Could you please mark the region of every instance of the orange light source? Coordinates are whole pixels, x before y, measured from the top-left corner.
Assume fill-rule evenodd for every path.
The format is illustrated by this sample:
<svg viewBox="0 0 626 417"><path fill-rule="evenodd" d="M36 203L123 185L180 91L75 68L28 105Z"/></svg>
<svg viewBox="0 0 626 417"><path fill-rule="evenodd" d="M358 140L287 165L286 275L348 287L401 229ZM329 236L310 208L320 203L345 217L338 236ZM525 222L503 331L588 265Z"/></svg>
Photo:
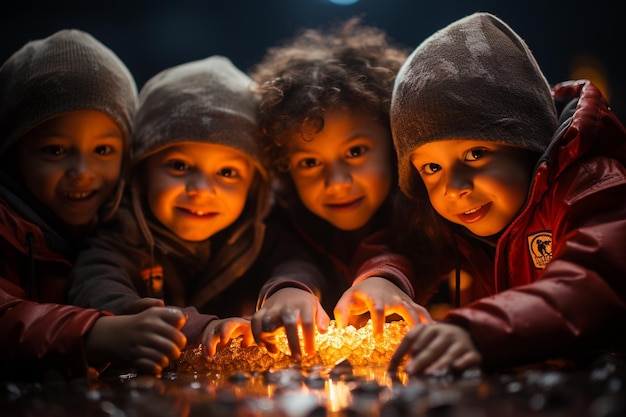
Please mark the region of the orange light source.
<svg viewBox="0 0 626 417"><path fill-rule="evenodd" d="M384 324L383 335L379 338L374 338L372 323L370 319L366 325L358 329L350 325L341 329L336 326L335 321L331 321L327 333L315 333L316 354L305 356L300 363L303 368L308 368L315 365L333 366L342 361L346 360L355 366L374 365L383 365L388 364L396 348L408 330L408 324L403 321L395 321ZM228 347L219 351L207 361L203 357L203 345L184 351L178 362L178 369L186 371L199 372L220 371L224 372L233 371L264 371L270 368L286 368L294 362L293 358L288 354L289 350L287 339L283 329L279 329L276 336L277 353L269 353L266 348L255 345L245 348L241 347L241 338L233 339Z"/></svg>

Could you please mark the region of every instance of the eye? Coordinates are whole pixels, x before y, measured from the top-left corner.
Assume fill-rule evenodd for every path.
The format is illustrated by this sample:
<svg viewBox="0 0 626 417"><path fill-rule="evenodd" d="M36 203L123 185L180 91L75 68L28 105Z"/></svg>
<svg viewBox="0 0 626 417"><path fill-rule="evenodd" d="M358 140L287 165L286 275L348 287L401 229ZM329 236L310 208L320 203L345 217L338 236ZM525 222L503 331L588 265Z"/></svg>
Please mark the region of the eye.
<svg viewBox="0 0 626 417"><path fill-rule="evenodd" d="M97 154L101 156L105 156L114 153L114 148L108 145L100 145L102 146L97 146L94 151Z"/></svg>
<svg viewBox="0 0 626 417"><path fill-rule="evenodd" d="M227 167L222 169L218 171L218 175L223 177L230 178L238 178L241 176L238 170L231 168Z"/></svg>
<svg viewBox="0 0 626 417"><path fill-rule="evenodd" d="M305 158L297 162L297 167L307 169L313 168L322 164L321 163L320 161L314 158Z"/></svg>
<svg viewBox="0 0 626 417"><path fill-rule="evenodd" d="M46 146L41 149L41 153L49 157L55 157L57 158L62 156L67 153L67 150L61 146L57 145L50 145Z"/></svg>
<svg viewBox="0 0 626 417"><path fill-rule="evenodd" d="M440 165L433 163L429 163L422 165L419 171L423 174L427 175L431 175L437 173L435 172L439 172L442 168Z"/></svg>
<svg viewBox="0 0 626 417"><path fill-rule="evenodd" d="M356 146L350 147L346 153L347 158L356 158L361 156L365 154L369 149L368 147L361 145Z"/></svg>
<svg viewBox="0 0 626 417"><path fill-rule="evenodd" d="M181 173L183 173L188 171L192 168L188 164L181 160L170 160L166 162L166 165L169 170Z"/></svg>
<svg viewBox="0 0 626 417"><path fill-rule="evenodd" d="M475 149L471 149L466 153L465 158L466 161L475 161L481 159L488 152L487 149L483 148L473 148Z"/></svg>

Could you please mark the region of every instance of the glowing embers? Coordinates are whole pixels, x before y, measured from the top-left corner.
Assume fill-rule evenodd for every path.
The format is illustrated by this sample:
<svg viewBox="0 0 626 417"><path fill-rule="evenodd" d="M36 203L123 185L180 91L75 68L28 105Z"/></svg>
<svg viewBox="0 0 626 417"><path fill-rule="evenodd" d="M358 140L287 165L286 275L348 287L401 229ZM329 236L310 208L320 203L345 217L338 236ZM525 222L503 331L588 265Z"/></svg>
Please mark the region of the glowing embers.
<svg viewBox="0 0 626 417"><path fill-rule="evenodd" d="M393 321L384 325L383 336L374 339L372 332L373 328L370 320L365 326L359 329L351 326L341 329L337 328L334 321L330 323L327 334L316 333L316 354L303 357L301 364L304 369L314 365L333 366L343 360L348 360L353 366L374 365L383 365L388 364L394 351L408 330L408 325L403 321ZM273 354L263 347L257 345L246 348L241 347L240 339L233 339L229 347L218 352L208 361L204 359L202 344L193 349L188 349L182 353L177 365L178 371L203 372L212 370L219 371L264 371L270 368L286 368L295 361L288 353L289 351L287 339L282 329L276 334L276 344L280 352Z"/></svg>

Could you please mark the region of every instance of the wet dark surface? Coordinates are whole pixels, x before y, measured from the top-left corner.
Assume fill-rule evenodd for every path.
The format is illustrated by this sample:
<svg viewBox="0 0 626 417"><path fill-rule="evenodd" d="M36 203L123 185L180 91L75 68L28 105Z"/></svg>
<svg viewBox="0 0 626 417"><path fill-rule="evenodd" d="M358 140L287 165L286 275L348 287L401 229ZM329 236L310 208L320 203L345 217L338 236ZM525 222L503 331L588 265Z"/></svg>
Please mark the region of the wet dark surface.
<svg viewBox="0 0 626 417"><path fill-rule="evenodd" d="M109 416L113 417L152 416L215 416L219 417L244 416L320 417L327 416L363 417L436 416L462 417L574 416L607 417L626 416L626 365L622 356L603 355L583 366L545 365L496 374L483 374L477 370L470 370L458 376L442 375L425 378L408 378L403 374L389 376L384 366L368 367L354 367L344 363L332 368L316 366L303 371L296 366L259 372L200 373L166 372L160 378L139 376L134 373L107 375L94 382L79 380L38 383L0 382L0 416Z"/></svg>

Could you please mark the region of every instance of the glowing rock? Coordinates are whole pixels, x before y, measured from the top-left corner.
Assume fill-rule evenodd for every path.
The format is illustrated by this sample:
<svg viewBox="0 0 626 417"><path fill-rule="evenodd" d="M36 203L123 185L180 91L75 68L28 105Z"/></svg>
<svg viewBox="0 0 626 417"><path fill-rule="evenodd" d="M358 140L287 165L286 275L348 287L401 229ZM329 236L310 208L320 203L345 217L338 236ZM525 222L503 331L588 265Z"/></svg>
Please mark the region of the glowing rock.
<svg viewBox="0 0 626 417"><path fill-rule="evenodd" d="M315 340L317 354L305 356L301 361L300 365L304 368L309 368L315 365L332 366L343 360L348 360L353 366L376 365L384 365L388 363L401 340L408 330L408 325L403 321L396 321L384 324L383 335L375 340L372 333L373 327L370 319L364 327L357 329L350 325L340 330L332 320L326 334L316 333ZM185 350L174 366L178 371L197 372L202 373L212 371L230 372L239 371L264 371L270 368L285 368L294 363L294 359L288 354L289 350L287 339L282 328L276 334L276 345L279 351L275 354L268 352L265 347L253 346L246 348L241 347L241 339L233 339L228 347L217 352L212 358L204 359L203 346Z"/></svg>

